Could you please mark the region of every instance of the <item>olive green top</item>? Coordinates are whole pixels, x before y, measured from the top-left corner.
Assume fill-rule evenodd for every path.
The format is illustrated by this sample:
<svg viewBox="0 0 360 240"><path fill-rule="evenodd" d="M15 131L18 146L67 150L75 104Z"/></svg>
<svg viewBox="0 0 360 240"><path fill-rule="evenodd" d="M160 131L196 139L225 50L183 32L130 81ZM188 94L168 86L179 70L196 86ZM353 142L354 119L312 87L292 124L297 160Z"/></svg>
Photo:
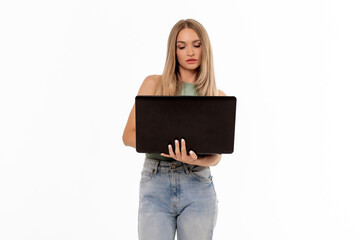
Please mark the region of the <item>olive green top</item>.
<svg viewBox="0 0 360 240"><path fill-rule="evenodd" d="M197 91L196 93L195 85L192 83L182 82L182 87L180 95L187 96L198 96ZM173 158L164 157L162 156L158 153L146 153L146 157L149 158L160 160L173 160ZM165 153L168 154L168 153L169 152Z"/></svg>

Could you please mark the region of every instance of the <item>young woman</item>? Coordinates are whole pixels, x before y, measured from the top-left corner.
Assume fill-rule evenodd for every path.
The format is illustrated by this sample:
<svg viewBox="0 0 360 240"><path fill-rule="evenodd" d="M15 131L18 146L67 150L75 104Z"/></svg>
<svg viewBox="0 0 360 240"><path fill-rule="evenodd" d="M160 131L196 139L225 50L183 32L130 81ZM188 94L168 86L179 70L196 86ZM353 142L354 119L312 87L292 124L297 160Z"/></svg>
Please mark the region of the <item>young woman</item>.
<svg viewBox="0 0 360 240"><path fill-rule="evenodd" d="M167 240L174 239L176 231L178 240L199 240L212 239L213 232L217 217L217 199L209 167L217 165L221 158L221 154L200 156L191 150L187 155L186 139L179 139L174 142L174 149L170 144L168 148L169 152L160 154L146 153L140 183L140 197L138 217L138 232L140 240ZM216 88L211 47L207 32L200 23L192 19L178 21L173 27L168 39L166 63L162 75L151 75L145 78L139 90L137 95L165 95L169 96L180 95L211 96L225 96L224 92ZM135 106L132 107L123 135L124 145L136 148L135 129Z"/></svg>

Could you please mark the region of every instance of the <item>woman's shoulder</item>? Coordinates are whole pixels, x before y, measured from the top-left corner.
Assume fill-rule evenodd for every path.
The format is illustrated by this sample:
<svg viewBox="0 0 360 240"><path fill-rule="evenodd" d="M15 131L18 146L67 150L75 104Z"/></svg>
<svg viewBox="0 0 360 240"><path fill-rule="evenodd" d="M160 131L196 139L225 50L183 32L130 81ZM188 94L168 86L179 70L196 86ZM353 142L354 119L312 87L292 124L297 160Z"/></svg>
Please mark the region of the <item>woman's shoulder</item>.
<svg viewBox="0 0 360 240"><path fill-rule="evenodd" d="M161 75L157 75L153 74L155 75L150 75L145 78L144 82L147 82L149 84L154 84L158 85L157 84L161 79Z"/></svg>
<svg viewBox="0 0 360 240"><path fill-rule="evenodd" d="M139 90L138 95L152 95L155 93L158 83L160 80L161 79L161 75L148 75L144 80Z"/></svg>

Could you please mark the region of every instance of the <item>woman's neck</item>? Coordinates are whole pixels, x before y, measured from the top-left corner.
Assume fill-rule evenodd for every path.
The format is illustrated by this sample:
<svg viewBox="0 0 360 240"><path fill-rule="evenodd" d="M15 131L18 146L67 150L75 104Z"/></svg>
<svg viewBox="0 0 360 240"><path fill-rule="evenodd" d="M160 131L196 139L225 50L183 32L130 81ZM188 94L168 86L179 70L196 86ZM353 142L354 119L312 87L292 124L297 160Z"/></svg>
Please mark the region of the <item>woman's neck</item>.
<svg viewBox="0 0 360 240"><path fill-rule="evenodd" d="M179 69L179 73L182 81L184 82L191 83L195 83L196 79L197 71L195 70L187 70L180 67Z"/></svg>

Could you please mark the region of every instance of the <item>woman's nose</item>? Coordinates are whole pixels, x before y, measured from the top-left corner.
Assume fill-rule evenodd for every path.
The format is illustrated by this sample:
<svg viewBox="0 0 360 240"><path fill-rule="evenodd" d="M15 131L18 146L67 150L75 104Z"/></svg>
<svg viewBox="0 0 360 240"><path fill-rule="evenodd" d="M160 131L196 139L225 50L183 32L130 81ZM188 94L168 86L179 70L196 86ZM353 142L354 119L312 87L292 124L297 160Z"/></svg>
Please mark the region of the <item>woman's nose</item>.
<svg viewBox="0 0 360 240"><path fill-rule="evenodd" d="M192 48L188 48L188 52L186 53L190 56L193 56L194 54L194 52Z"/></svg>

